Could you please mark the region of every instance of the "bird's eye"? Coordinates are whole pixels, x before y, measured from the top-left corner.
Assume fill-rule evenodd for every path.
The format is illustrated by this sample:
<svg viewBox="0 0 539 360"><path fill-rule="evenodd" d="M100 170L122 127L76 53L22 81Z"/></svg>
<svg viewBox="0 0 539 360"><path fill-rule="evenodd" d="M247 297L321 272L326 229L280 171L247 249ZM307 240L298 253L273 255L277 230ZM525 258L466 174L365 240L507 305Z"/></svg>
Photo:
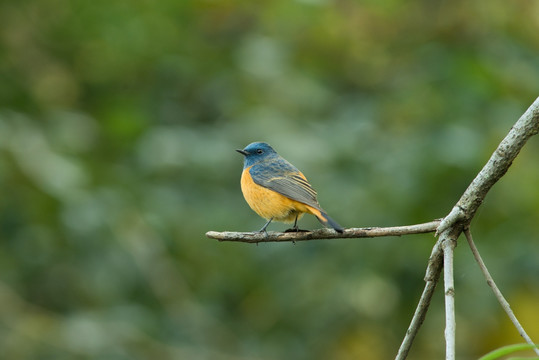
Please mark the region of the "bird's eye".
<svg viewBox="0 0 539 360"><path fill-rule="evenodd" d="M264 151L261 149L257 149L257 153L260 154L262 154Z"/></svg>

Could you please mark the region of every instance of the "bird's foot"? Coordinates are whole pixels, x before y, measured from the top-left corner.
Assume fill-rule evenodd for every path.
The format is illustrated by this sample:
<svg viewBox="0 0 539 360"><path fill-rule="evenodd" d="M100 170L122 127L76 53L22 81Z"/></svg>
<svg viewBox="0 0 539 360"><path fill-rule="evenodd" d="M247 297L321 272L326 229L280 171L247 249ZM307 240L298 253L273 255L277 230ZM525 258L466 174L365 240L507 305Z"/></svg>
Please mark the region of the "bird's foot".
<svg viewBox="0 0 539 360"><path fill-rule="evenodd" d="M264 234L265 238L268 238L269 236L269 235L265 228L261 229L254 233L257 233Z"/></svg>
<svg viewBox="0 0 539 360"><path fill-rule="evenodd" d="M284 231L285 233L292 232L308 232L311 230L300 229L296 227L294 227L289 229L288 229Z"/></svg>

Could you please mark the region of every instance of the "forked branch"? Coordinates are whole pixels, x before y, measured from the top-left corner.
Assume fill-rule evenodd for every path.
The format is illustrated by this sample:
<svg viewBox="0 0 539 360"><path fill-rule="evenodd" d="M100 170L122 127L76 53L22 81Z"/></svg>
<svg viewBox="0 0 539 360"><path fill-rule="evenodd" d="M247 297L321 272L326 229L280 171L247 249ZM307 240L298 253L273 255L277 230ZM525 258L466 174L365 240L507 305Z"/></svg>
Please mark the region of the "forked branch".
<svg viewBox="0 0 539 360"><path fill-rule="evenodd" d="M424 319L441 272L443 261L445 259L446 311L446 359L455 359L455 342L453 269L453 249L460 234L464 231L474 254L489 284L493 289L497 297L520 333L529 343L533 343L516 318L486 269L473 243L468 229L471 221L491 188L506 172L529 138L539 132L539 96L515 124L494 152L487 163L478 174L449 213L441 222L438 220L423 224L382 228L355 228L347 229L341 234L327 228L308 232L293 232L287 233L271 232L267 233L247 232L222 232L208 231L205 236L222 241L231 241L253 243L265 242L300 241L323 239L354 238L363 238L387 236L397 236L433 232L440 236L433 248L428 264L425 279L426 285L409 327L397 355L396 359L402 360L406 358L414 338Z"/></svg>

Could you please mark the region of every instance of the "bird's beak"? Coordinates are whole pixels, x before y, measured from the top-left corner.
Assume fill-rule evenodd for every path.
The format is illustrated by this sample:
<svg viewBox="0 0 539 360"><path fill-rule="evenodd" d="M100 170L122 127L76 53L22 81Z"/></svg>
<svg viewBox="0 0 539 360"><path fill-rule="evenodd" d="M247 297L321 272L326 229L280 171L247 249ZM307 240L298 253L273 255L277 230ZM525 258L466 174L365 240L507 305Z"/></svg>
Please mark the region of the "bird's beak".
<svg viewBox="0 0 539 360"><path fill-rule="evenodd" d="M247 156L249 153L247 151L240 149L236 149L236 151L245 156Z"/></svg>

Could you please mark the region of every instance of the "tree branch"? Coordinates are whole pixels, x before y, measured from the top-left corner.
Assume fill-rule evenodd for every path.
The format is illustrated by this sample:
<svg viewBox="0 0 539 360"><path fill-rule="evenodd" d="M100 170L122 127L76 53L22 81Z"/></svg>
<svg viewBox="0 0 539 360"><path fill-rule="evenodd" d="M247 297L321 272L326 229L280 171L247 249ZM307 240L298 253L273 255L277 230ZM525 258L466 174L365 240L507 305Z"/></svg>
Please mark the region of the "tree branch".
<svg viewBox="0 0 539 360"><path fill-rule="evenodd" d="M426 284L408 329L395 359L396 360L402 360L406 359L412 344L426 316L433 295L441 273L442 265L442 258L440 248L440 240L438 240L433 249L430 257L425 277Z"/></svg>
<svg viewBox="0 0 539 360"><path fill-rule="evenodd" d="M456 350L455 345L456 331L455 308L455 295L454 282L453 267L454 249L456 245L456 238L452 238L450 235L446 236L444 231L444 233L441 237L443 251L444 275L445 303L446 325L445 331L446 349L446 360L455 360L455 356Z"/></svg>
<svg viewBox="0 0 539 360"><path fill-rule="evenodd" d="M469 228L465 228L464 231L467 241L476 260L488 284L493 291L497 299L508 316L518 331L521 336L526 342L534 347L534 350L538 356L539 354L539 350L524 329L514 314L509 304L499 289L494 281L481 257L477 248L474 242Z"/></svg>
<svg viewBox="0 0 539 360"><path fill-rule="evenodd" d="M513 126L509 132L496 149L487 163L477 175L448 215L443 220L436 232L436 235L440 235L444 231L457 222L462 222L468 225L490 189L506 172L529 138L539 132L539 96L534 102Z"/></svg>
<svg viewBox="0 0 539 360"><path fill-rule="evenodd" d="M446 237L456 241L463 229L468 226L489 190L505 173L528 139L539 132L539 96L514 125L508 134L502 141L487 163L466 190L452 210L442 221L436 231L436 235L442 235L433 248L425 276L426 285L409 327L397 354L396 360L402 360L406 358L412 343L425 317L430 301L441 271L443 257L442 242ZM449 344L446 340L446 358L454 355L454 341L451 349L447 349Z"/></svg>
<svg viewBox="0 0 539 360"><path fill-rule="evenodd" d="M458 230L454 230L445 235L440 237L434 246L430 255L424 279L426 283L425 287L406 334L400 347L395 360L402 360L406 359L414 339L418 332L423 322L429 307L431 299L440 276L444 261L443 243L448 239L455 242L459 234Z"/></svg>
<svg viewBox="0 0 539 360"><path fill-rule="evenodd" d="M355 238L366 238L390 236L398 236L434 232L440 223L440 219L429 222L420 224L403 226L389 227L355 228L345 229L343 233L339 233L331 229L321 229L305 232L270 232L266 233L256 232L225 232L207 231L206 237L222 241L245 242L247 243L299 241L326 239Z"/></svg>

